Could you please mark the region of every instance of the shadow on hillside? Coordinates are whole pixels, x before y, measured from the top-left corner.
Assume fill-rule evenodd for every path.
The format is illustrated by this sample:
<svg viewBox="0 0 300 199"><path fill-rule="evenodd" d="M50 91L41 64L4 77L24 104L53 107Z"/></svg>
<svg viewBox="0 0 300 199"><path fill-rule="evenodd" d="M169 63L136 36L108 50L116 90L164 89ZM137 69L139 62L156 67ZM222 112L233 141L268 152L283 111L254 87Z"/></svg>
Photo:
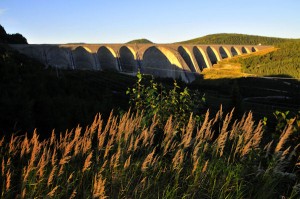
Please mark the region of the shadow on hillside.
<svg viewBox="0 0 300 199"><path fill-rule="evenodd" d="M44 69L43 65L36 61L9 49L7 46L0 46L0 124L0 130L1 134L32 132L35 127L41 134L46 136L55 128L57 132L64 131L75 127L79 124L83 126L91 124L96 114L101 113L104 119L108 117L112 109L117 113L121 113L129 108L128 104L129 98L125 93L127 89L135 84L137 78L117 73L110 72L90 71L59 70L52 68ZM269 78L270 77L261 78L247 77L249 78L205 80L200 74L195 81L187 85L179 80L178 82L181 88L187 86L191 89L196 89L205 94L206 102L206 106L210 109L212 114L218 111L222 103L224 111L229 111L234 107L236 110L236 117L240 116L246 111L252 111L257 120L266 117L271 118L274 111L278 110L296 112L300 110L300 85L299 81L279 77ZM172 88L174 79L169 78L157 78L157 81L163 83L167 87Z"/></svg>

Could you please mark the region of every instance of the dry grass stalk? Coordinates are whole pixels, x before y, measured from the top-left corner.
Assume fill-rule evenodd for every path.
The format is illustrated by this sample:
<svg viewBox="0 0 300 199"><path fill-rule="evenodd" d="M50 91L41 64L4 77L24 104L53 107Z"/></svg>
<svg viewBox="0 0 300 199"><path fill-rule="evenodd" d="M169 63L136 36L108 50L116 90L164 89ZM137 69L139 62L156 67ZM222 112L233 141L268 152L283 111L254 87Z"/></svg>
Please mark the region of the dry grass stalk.
<svg viewBox="0 0 300 199"><path fill-rule="evenodd" d="M44 173L44 169L47 163L46 160L46 148L44 148L42 155L39 162L37 166L39 168L37 172L40 179L43 177Z"/></svg>
<svg viewBox="0 0 300 199"><path fill-rule="evenodd" d="M225 147L228 137L229 132L227 130L229 124L231 120L233 115L234 109L233 109L229 115L228 113L225 117L220 134L215 142L216 144L216 151L217 155L219 152L220 157L222 157L224 152Z"/></svg>
<svg viewBox="0 0 300 199"><path fill-rule="evenodd" d="M58 173L58 177L62 175L64 172L64 167L65 169L64 164L63 164L59 166L61 167L60 168Z"/></svg>
<svg viewBox="0 0 300 199"><path fill-rule="evenodd" d="M84 163L84 165L82 171L83 172L84 172L90 169L90 166L92 162L91 161L93 153L93 151L91 152L90 153L87 157Z"/></svg>
<svg viewBox="0 0 300 199"><path fill-rule="evenodd" d="M54 146L55 145L56 137L55 132L56 131L52 130L50 141L50 146Z"/></svg>
<svg viewBox="0 0 300 199"><path fill-rule="evenodd" d="M219 110L215 116L214 121L213 119L213 124L215 124L218 120L222 120L223 116L223 109L222 105L221 105Z"/></svg>
<svg viewBox="0 0 300 199"><path fill-rule="evenodd" d="M28 141L27 133L26 133L22 143L21 144L21 149L20 158L22 158L25 154L29 154L30 152L29 139Z"/></svg>
<svg viewBox="0 0 300 199"><path fill-rule="evenodd" d="M13 134L11 137L9 145L9 155L10 153L13 157L15 154L16 153L17 153L16 143L17 144L19 143L18 139L20 138L18 137Z"/></svg>
<svg viewBox="0 0 300 199"><path fill-rule="evenodd" d="M194 128L195 124L195 120L193 118L193 114L190 114L190 116L188 124L186 128L185 127L185 132L183 129L182 131L182 135L181 137L183 138L181 143L180 144L181 146L182 144L184 148L185 148L189 147L191 144L193 133Z"/></svg>
<svg viewBox="0 0 300 199"><path fill-rule="evenodd" d="M156 149L155 147L152 152L148 154L146 158L145 159L142 164L141 171L145 172L149 167L150 166L154 163L153 162L154 154Z"/></svg>
<svg viewBox="0 0 300 199"><path fill-rule="evenodd" d="M135 137L131 136L128 148L127 149L127 153L129 153L133 150L134 146L134 140L133 142L134 138Z"/></svg>
<svg viewBox="0 0 300 199"><path fill-rule="evenodd" d="M182 166L183 160L184 160L184 156L185 156L183 151L182 149L178 149L178 150L175 155L173 159L172 160L173 169L175 170L179 170Z"/></svg>
<svg viewBox="0 0 300 199"><path fill-rule="evenodd" d="M253 116L252 112L249 112L247 117L244 123L243 124L241 123L243 125L242 127L244 139L244 143L248 143L251 138L252 138L253 134L254 125Z"/></svg>
<svg viewBox="0 0 300 199"><path fill-rule="evenodd" d="M72 199L76 197L77 193L77 189L75 188L72 193L69 199Z"/></svg>
<svg viewBox="0 0 300 199"><path fill-rule="evenodd" d="M67 183L71 183L71 182L73 178L74 172L72 172L69 176L67 182Z"/></svg>
<svg viewBox="0 0 300 199"><path fill-rule="evenodd" d="M85 138L84 136L83 140L83 144L82 153L85 154L89 151L91 150L92 146L92 142L91 138Z"/></svg>
<svg viewBox="0 0 300 199"><path fill-rule="evenodd" d="M40 152L40 147L38 142L37 139L34 139L36 141L33 141L33 147L31 154L31 157L29 163L30 166L33 166L35 161L38 156L39 150ZM30 142L32 142L32 141L33 140L32 138Z"/></svg>
<svg viewBox="0 0 300 199"><path fill-rule="evenodd" d="M95 132L96 134L96 129L98 128L99 122L101 119L101 114L98 113L94 118L94 120L92 124L88 130L88 133L89 131L92 136Z"/></svg>
<svg viewBox="0 0 300 199"><path fill-rule="evenodd" d="M52 166L56 165L57 161L57 152L56 148L54 148L51 159L51 164Z"/></svg>
<svg viewBox="0 0 300 199"><path fill-rule="evenodd" d="M172 145L173 141L171 138L169 141L168 139L168 142L162 147L164 147L163 156L165 156L169 151L170 153L170 146Z"/></svg>
<svg viewBox="0 0 300 199"><path fill-rule="evenodd" d="M143 129L141 134L140 134L142 142L142 146L146 147L149 143L150 137L150 136L147 129L145 129L147 128Z"/></svg>
<svg viewBox="0 0 300 199"><path fill-rule="evenodd" d="M6 174L6 186L5 187L7 192L9 190L11 183L11 172L9 169Z"/></svg>
<svg viewBox="0 0 300 199"><path fill-rule="evenodd" d="M264 146L263 150L267 152L266 153L265 157L268 157L271 151L271 148L274 140L270 141L269 143Z"/></svg>
<svg viewBox="0 0 300 199"><path fill-rule="evenodd" d="M209 110L206 111L208 112L206 112L204 120L202 124L201 123L201 128L197 131L196 138L196 140L197 142L204 139L204 135L206 127L208 126L209 118Z"/></svg>
<svg viewBox="0 0 300 199"><path fill-rule="evenodd" d="M155 129L159 122L159 118L155 115L157 114L155 114L152 119L152 122L150 126L149 131L148 131L151 136L150 135L151 139L150 144L152 146L154 143L154 139Z"/></svg>
<svg viewBox="0 0 300 199"><path fill-rule="evenodd" d="M164 139L163 143L167 143L173 136L174 130L175 132L173 121L172 122L173 116L171 115L168 119L164 127Z"/></svg>
<svg viewBox="0 0 300 199"><path fill-rule="evenodd" d="M66 164L70 161L71 157L72 156L66 156L62 158L59 162L60 165L62 165Z"/></svg>
<svg viewBox="0 0 300 199"><path fill-rule="evenodd" d="M57 186L53 188L47 195L47 196L52 197L54 197L55 193L59 186Z"/></svg>
<svg viewBox="0 0 300 199"><path fill-rule="evenodd" d="M239 127L238 129L239 124L240 123L236 121L238 120L235 120L231 127L230 133L229 136L229 140L233 140L234 139L238 136L239 132Z"/></svg>
<svg viewBox="0 0 300 199"><path fill-rule="evenodd" d="M290 136L292 135L293 131L293 126L294 125L290 124L286 126L280 137L280 139L276 146L275 150L275 154L276 153L282 150L282 149L284 145L287 141Z"/></svg>
<svg viewBox="0 0 300 199"><path fill-rule="evenodd" d="M57 170L57 166L55 165L54 165L50 173L48 178L47 185L48 187L52 184L55 174Z"/></svg>
<svg viewBox="0 0 300 199"><path fill-rule="evenodd" d="M200 150L201 143L197 143L197 144L194 148L192 155L193 162L195 162L198 158L198 154Z"/></svg>
<svg viewBox="0 0 300 199"><path fill-rule="evenodd" d="M116 154L114 163L113 167L116 168L119 166L120 159L121 153L121 147L119 146Z"/></svg>
<svg viewBox="0 0 300 199"><path fill-rule="evenodd" d="M2 147L5 139L5 137L4 135L0 141L0 147ZM26 133L26 135L27 135L27 134Z"/></svg>
<svg viewBox="0 0 300 199"><path fill-rule="evenodd" d="M252 148L257 149L258 149L260 144L263 137L263 133L264 133L263 129L263 125L261 121L259 121L259 123L254 131L252 139L253 143L252 144Z"/></svg>
<svg viewBox="0 0 300 199"><path fill-rule="evenodd" d="M204 167L203 167L201 172L204 173L207 171L207 167L208 167L209 160L207 160L204 165Z"/></svg>
<svg viewBox="0 0 300 199"><path fill-rule="evenodd" d="M131 154L126 160L124 164L124 168L125 170L130 166L131 160Z"/></svg>
<svg viewBox="0 0 300 199"><path fill-rule="evenodd" d="M200 158L197 158L193 163L192 175L193 173L194 175L194 173L198 167L199 162Z"/></svg>
<svg viewBox="0 0 300 199"><path fill-rule="evenodd" d="M238 138L237 142L233 156L233 157L237 157L235 156L240 155L243 148L244 137L241 135L239 135Z"/></svg>
<svg viewBox="0 0 300 199"><path fill-rule="evenodd" d="M93 198L97 198L104 199L108 197L106 196L105 195L105 187L106 179L103 180L101 174L97 174L94 178L93 191Z"/></svg>
<svg viewBox="0 0 300 199"><path fill-rule="evenodd" d="M134 143L134 147L133 151L136 151L139 147L139 143L141 139L141 138L140 134L136 139Z"/></svg>
<svg viewBox="0 0 300 199"><path fill-rule="evenodd" d="M104 158L106 158L109 154L110 151L113 146L114 142L114 138L112 137L111 137L107 144L105 148Z"/></svg>
<svg viewBox="0 0 300 199"><path fill-rule="evenodd" d="M231 114L226 114L225 118L222 125L221 133L219 134L222 134L226 132L227 132L227 131L229 124L231 121L233 115L234 109L231 109L233 110L229 113Z"/></svg>
<svg viewBox="0 0 300 199"><path fill-rule="evenodd" d="M2 160L1 169L1 173L3 177L5 174L5 161L3 156Z"/></svg>
<svg viewBox="0 0 300 199"><path fill-rule="evenodd" d="M26 189L25 187L22 191L21 197L22 199L26 198Z"/></svg>

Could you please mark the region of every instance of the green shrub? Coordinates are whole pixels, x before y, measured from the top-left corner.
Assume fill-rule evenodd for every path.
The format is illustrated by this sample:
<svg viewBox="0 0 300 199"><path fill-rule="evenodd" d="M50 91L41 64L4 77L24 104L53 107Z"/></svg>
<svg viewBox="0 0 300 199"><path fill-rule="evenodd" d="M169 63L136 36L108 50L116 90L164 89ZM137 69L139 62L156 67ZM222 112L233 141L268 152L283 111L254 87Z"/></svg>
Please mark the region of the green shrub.
<svg viewBox="0 0 300 199"><path fill-rule="evenodd" d="M134 110L139 112L143 111L146 119L150 123L155 114L158 119L161 125L166 122L171 114L180 127L186 124L189 119L191 113L193 113L199 122L201 119L201 108L203 108L205 101L204 95L201 95L198 90L192 91L186 87L183 90L176 81L174 81L173 88L168 90L161 84L159 84L152 79L148 82L143 81L143 77L141 73L137 73L137 81L134 87L127 90L127 93L130 97L130 104Z"/></svg>

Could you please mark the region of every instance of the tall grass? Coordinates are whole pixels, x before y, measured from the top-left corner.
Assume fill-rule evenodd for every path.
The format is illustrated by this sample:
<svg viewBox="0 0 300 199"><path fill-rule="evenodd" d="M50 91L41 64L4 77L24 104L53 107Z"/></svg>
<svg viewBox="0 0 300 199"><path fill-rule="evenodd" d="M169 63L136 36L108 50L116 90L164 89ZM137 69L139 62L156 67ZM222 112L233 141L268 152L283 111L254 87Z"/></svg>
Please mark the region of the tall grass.
<svg viewBox="0 0 300 199"><path fill-rule="evenodd" d="M34 131L32 136L25 135L21 136L12 135L0 138L1 184L1 198L147 198L276 198L281 197L298 198L300 192L299 171L300 159L299 152L300 146L297 132L293 130L292 123L286 126L278 140L270 140L270 136L265 133L263 122L255 123L251 113L245 115L239 120L232 120L233 112L225 114L221 110L214 117L207 112L203 121L197 124L192 114L187 124L179 129L171 115L161 130L157 125L160 121L154 116L149 126L143 125L143 114L128 112L119 117L111 115L107 121L103 121L101 115L97 115L93 123L84 129L80 126L64 133L57 134L53 131L51 137L46 140L40 140L38 132Z"/></svg>

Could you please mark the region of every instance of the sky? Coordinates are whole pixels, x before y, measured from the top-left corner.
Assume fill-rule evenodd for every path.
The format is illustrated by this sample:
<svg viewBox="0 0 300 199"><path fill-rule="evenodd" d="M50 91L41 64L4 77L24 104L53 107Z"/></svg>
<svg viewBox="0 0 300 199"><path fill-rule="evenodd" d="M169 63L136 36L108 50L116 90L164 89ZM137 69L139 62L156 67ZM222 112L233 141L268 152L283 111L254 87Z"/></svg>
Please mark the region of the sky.
<svg viewBox="0 0 300 199"><path fill-rule="evenodd" d="M265 36L287 38L300 38L300 0L186 0L67 0L0 0L0 23L8 33L21 33L27 40L30 44L40 44L44 43L55 44L82 42L87 43L124 43L134 39L146 38L156 43L172 43L192 39L210 34L223 33L236 33Z"/></svg>

